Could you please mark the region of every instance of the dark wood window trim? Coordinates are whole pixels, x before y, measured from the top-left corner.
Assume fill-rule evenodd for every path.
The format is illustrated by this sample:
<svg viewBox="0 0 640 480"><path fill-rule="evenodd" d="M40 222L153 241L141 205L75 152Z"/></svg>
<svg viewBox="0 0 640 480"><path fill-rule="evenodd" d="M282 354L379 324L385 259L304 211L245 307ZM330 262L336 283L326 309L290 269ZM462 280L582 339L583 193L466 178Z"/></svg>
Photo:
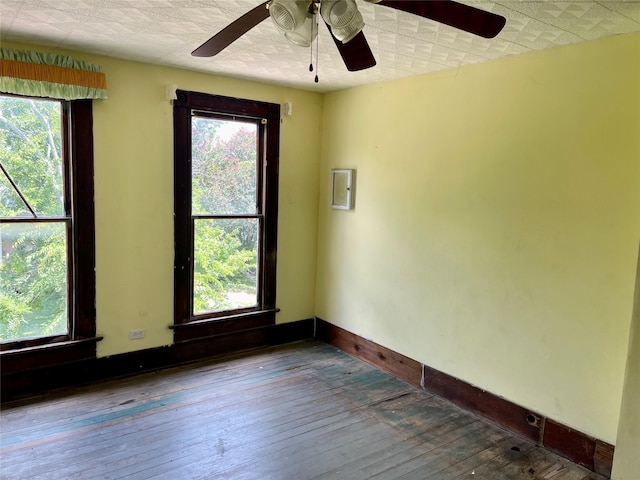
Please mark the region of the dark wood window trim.
<svg viewBox="0 0 640 480"><path fill-rule="evenodd" d="M29 376L24 373L34 370L40 370L65 364L69 364L85 360L91 360L96 358L96 343L103 337L92 337L87 339L64 340L51 343L11 350L3 351L1 355L3 382L6 377L17 374L25 379Z"/></svg>
<svg viewBox="0 0 640 480"><path fill-rule="evenodd" d="M70 265L69 272L69 335L44 337L0 343L0 357L3 375L19 370L43 367L93 357L95 358L96 342L102 338L96 336L95 290L95 229L94 194L93 127L92 100L62 101L63 148L65 152L64 162L67 187L70 191L65 206L71 220L66 222L71 232L69 254Z"/></svg>
<svg viewBox="0 0 640 480"><path fill-rule="evenodd" d="M174 292L174 326L174 341L182 341L275 324L276 276L277 216L278 201L279 143L280 105L264 102L179 90L173 103L174 111L174 231L175 237ZM192 252L193 248L191 194L191 119L193 111L230 116L266 119L265 134L262 140L264 148L264 163L262 171L262 206L264 237L259 256L261 264L259 303L257 307L194 316L192 312Z"/></svg>

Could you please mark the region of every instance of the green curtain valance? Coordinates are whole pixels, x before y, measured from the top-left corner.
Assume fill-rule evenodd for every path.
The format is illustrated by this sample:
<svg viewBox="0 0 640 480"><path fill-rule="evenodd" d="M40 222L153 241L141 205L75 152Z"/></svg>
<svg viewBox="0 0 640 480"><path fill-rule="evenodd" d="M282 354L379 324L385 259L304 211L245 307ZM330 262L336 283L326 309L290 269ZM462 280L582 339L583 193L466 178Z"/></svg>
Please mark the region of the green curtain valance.
<svg viewBox="0 0 640 480"><path fill-rule="evenodd" d="M31 51L23 51L4 48L0 48L0 91L6 93L71 100L80 99L106 99L106 78L100 66L87 62L75 60L69 56Z"/></svg>

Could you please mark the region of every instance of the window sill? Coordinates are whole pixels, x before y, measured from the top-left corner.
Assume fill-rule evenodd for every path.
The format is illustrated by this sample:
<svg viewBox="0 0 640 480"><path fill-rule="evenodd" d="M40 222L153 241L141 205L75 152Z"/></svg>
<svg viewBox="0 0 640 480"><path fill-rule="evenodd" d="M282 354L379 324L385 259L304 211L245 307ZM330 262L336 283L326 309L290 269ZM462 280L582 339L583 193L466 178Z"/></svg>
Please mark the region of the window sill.
<svg viewBox="0 0 640 480"><path fill-rule="evenodd" d="M264 327L275 324L275 315L280 309L271 309L241 313L227 316L196 320L186 323L170 325L169 328L174 330L174 341L179 342L232 333L257 328Z"/></svg>
<svg viewBox="0 0 640 480"><path fill-rule="evenodd" d="M8 350L4 350L0 352L0 361L2 365L2 375L8 375L34 369L89 359L95 359L96 355L96 343L104 337L98 336L83 339L62 341Z"/></svg>

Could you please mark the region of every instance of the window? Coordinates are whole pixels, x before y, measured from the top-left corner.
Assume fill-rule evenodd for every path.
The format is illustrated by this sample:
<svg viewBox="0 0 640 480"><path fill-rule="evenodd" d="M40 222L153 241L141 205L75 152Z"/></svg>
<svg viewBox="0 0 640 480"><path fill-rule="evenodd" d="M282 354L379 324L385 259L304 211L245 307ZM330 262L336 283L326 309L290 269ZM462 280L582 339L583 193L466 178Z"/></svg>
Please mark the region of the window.
<svg viewBox="0 0 640 480"><path fill-rule="evenodd" d="M175 327L177 333L181 326L208 323L218 320L237 320L238 328L275 323L275 279L278 173L279 105L191 92L178 91L174 106L175 277ZM203 335L218 332L214 327L202 330Z"/></svg>
<svg viewBox="0 0 640 480"><path fill-rule="evenodd" d="M92 111L91 100L71 102L4 95L0 95L0 341L3 350L74 340L95 339L95 306Z"/></svg>

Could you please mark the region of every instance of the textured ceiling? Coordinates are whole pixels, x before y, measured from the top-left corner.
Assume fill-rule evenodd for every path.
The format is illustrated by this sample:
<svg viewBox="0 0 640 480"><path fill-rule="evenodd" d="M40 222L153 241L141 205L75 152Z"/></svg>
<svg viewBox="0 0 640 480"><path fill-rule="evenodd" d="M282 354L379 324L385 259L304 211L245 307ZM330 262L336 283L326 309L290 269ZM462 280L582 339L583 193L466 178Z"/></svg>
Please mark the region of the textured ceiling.
<svg viewBox="0 0 640 480"><path fill-rule="evenodd" d="M244 78L324 92L457 67L523 53L614 35L640 31L640 0L596 1L461 0L461 2L504 16L508 20L504 29L495 39L484 39L429 20L382 6L357 1L366 24L364 32L378 63L375 67L359 72L347 71L325 27L320 29L318 66L319 83L315 84L309 69L310 51L288 43L268 18L214 58L194 58L189 53L232 21L259 4L263 0L0 0L0 39L39 44L139 61Z"/></svg>

